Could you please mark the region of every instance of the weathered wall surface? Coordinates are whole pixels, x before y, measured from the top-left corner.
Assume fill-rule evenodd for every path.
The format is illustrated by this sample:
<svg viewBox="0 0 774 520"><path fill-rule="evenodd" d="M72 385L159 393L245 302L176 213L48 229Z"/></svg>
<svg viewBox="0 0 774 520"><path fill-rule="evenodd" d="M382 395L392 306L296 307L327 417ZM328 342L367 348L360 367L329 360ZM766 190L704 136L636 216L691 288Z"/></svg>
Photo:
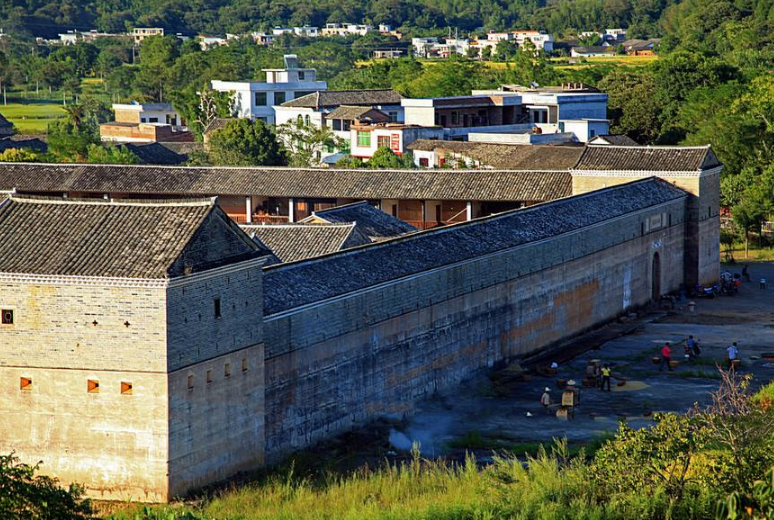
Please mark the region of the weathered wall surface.
<svg viewBox="0 0 774 520"><path fill-rule="evenodd" d="M684 173L665 173L658 176L691 194L688 204L686 231L685 266L686 284L692 285L697 283L708 284L717 282L719 276L720 260L719 240L720 228L719 214L720 194L720 168L713 171L705 172L701 175ZM646 174L628 176L620 172L611 172L607 174L592 174L581 171L573 172L573 195L580 194L611 186L622 184L642 179ZM647 175L655 175L657 172L648 172Z"/></svg>
<svg viewBox="0 0 774 520"><path fill-rule="evenodd" d="M262 303L262 275L261 264L247 269L225 272L216 276L199 278L194 281L171 285L166 295L167 311L168 364L170 372L207 360L262 343L263 339L263 326L261 317ZM219 300L220 315L216 317L216 300Z"/></svg>
<svg viewBox="0 0 774 520"><path fill-rule="evenodd" d="M167 485L167 403L164 296L163 289L110 286L45 285L6 281L0 284L0 308L14 308L14 326L0 326L0 453L15 451L24 462L42 462L41 471L65 481L83 483L91 496L108 499L165 500ZM100 383L98 392L88 392L90 380ZM131 393L121 393L121 383L131 383ZM21 378L32 379L31 387L21 389Z"/></svg>
<svg viewBox="0 0 774 520"><path fill-rule="evenodd" d="M239 471L259 466L264 460L264 369L262 307L262 272L260 263L251 267L223 272L213 276L201 276L193 281L172 282L167 294L169 377L169 468L171 496L230 477ZM219 300L219 315L215 308L215 300Z"/></svg>
<svg viewBox="0 0 774 520"><path fill-rule="evenodd" d="M676 290L683 281L685 198L574 232L406 278L266 318L266 393L267 457L275 458L381 414L407 412L417 397L454 384L483 367L531 353L618 315L626 308L647 302L651 297L654 253L660 254L662 292Z"/></svg>
<svg viewBox="0 0 774 520"><path fill-rule="evenodd" d="M14 309L15 322L12 327L0 327L0 345L14 348L0 348L0 366L14 366L79 369L97 369L114 370L117 366L127 371L166 372L166 359L164 352L166 341L166 320L163 288L126 287L118 284L90 285L85 284L27 283L0 280L0 307ZM137 345L137 349L126 349L126 345Z"/></svg>
<svg viewBox="0 0 774 520"><path fill-rule="evenodd" d="M264 360L263 345L256 345L172 372L169 377L169 454L170 496L180 495L189 490L226 479L240 471L254 469L263 464L265 442L264 407Z"/></svg>

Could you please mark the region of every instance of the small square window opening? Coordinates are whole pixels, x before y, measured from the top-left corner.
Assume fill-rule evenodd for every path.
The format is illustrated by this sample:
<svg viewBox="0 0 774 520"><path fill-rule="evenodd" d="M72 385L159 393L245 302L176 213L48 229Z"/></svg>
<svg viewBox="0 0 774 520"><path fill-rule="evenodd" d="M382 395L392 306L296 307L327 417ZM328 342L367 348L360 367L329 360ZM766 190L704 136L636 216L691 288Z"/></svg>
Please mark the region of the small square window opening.
<svg viewBox="0 0 774 520"><path fill-rule="evenodd" d="M20 380L20 389L28 391L32 390L32 380L31 378L21 377Z"/></svg>
<svg viewBox="0 0 774 520"><path fill-rule="evenodd" d="M121 382L120 388L121 390L121 395L132 395L133 389L133 384L130 382Z"/></svg>
<svg viewBox="0 0 774 520"><path fill-rule="evenodd" d="M99 382L96 380L87 380L87 392L90 393L99 393Z"/></svg>
<svg viewBox="0 0 774 520"><path fill-rule="evenodd" d="M14 311L11 309L2 309L0 312L0 324L5 325L14 325Z"/></svg>

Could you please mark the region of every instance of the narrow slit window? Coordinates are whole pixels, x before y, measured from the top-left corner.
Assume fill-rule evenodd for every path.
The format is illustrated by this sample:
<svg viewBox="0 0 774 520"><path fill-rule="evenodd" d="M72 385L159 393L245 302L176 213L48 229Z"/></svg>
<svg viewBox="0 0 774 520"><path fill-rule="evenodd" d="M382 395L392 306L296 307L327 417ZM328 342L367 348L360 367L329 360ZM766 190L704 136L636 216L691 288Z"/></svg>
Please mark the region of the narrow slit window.
<svg viewBox="0 0 774 520"><path fill-rule="evenodd" d="M20 380L20 389L22 390L31 391L32 389L32 380L31 378L21 377Z"/></svg>
<svg viewBox="0 0 774 520"><path fill-rule="evenodd" d="M214 301L214 311L215 319L220 319L222 315L221 312L221 302L220 298L215 298Z"/></svg>
<svg viewBox="0 0 774 520"><path fill-rule="evenodd" d="M188 390L193 390L194 386L194 377L193 375L189 375L187 378L187 384Z"/></svg>
<svg viewBox="0 0 774 520"><path fill-rule="evenodd" d="M90 393L99 393L99 382L96 380L87 380L87 392Z"/></svg>
<svg viewBox="0 0 774 520"><path fill-rule="evenodd" d="M211 384L213 380L212 377L212 370L207 370L206 373L206 382L207 384Z"/></svg>
<svg viewBox="0 0 774 520"><path fill-rule="evenodd" d="M228 378L231 374L231 368L230 363L226 363L224 366L224 377Z"/></svg>
<svg viewBox="0 0 774 520"><path fill-rule="evenodd" d="M133 384L130 382L121 382L120 388L121 392L121 395L132 395L133 391Z"/></svg>
<svg viewBox="0 0 774 520"><path fill-rule="evenodd" d="M245 357L241 362L242 372L247 372L248 370L248 361Z"/></svg>

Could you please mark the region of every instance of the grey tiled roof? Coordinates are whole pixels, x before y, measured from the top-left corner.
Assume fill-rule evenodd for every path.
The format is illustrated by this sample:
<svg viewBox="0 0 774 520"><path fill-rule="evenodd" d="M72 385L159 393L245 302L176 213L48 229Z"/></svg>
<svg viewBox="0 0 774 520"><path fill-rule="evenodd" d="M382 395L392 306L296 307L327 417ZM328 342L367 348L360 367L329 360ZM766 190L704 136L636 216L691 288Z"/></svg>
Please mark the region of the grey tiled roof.
<svg viewBox="0 0 774 520"><path fill-rule="evenodd" d="M22 149L26 149L45 153L47 150L47 135L16 134L5 138L0 139L0 152L10 148Z"/></svg>
<svg viewBox="0 0 774 520"><path fill-rule="evenodd" d="M367 89L361 90L318 91L286 102L280 106L293 107L317 108L330 107L336 107L345 105L354 106L399 105L403 96L399 93L391 89Z"/></svg>
<svg viewBox="0 0 774 520"><path fill-rule="evenodd" d="M641 171L651 171L655 172L672 171L676 172L685 171L693 172L714 167L721 164L708 146L696 147L645 147L641 146L631 147L607 145L588 145L574 169L579 170Z"/></svg>
<svg viewBox="0 0 774 520"><path fill-rule="evenodd" d="M604 134L596 136L589 141L590 144L607 144L619 146L641 146L636 141L629 137L625 135L611 134ZM603 142L598 142L599 141L605 141Z"/></svg>
<svg viewBox="0 0 774 520"><path fill-rule="evenodd" d="M192 143L188 142L178 143L166 143L156 142L154 143L116 143L116 145L121 145L125 146L140 159L141 164L166 165L178 165L182 164L188 160L188 155L192 150L201 149L201 143Z"/></svg>
<svg viewBox="0 0 774 520"><path fill-rule="evenodd" d="M50 193L70 192L176 196L251 195L304 198L345 198L364 200L385 198L421 200L540 201L551 200L571 194L571 175L567 172L471 170L359 170L264 168L163 167L159 166L15 163L0 163L0 191L16 188L21 192Z"/></svg>
<svg viewBox="0 0 774 520"><path fill-rule="evenodd" d="M164 202L141 202L39 198L14 195L0 205L0 272L27 274L160 279L196 272L263 255L256 245L210 200Z"/></svg>
<svg viewBox="0 0 774 520"><path fill-rule="evenodd" d="M415 227L374 207L366 201L363 201L314 212L314 217L333 223L354 222L362 233L373 240L381 240L402 235L410 232L417 231Z"/></svg>
<svg viewBox="0 0 774 520"><path fill-rule="evenodd" d="M388 121L389 117L385 114L377 109L374 109L369 106L340 106L327 115L325 119L355 120L359 120L365 116L368 115L370 119L381 121Z"/></svg>
<svg viewBox="0 0 774 520"><path fill-rule="evenodd" d="M450 226L412 234L363 247L293 264L270 267L264 270L264 314L269 315L424 271L555 236L601 222L648 207L687 196L685 192L660 179L651 178L616 186L581 195Z"/></svg>
<svg viewBox="0 0 774 520"><path fill-rule="evenodd" d="M428 151L436 150L440 153L453 152L469 157L487 166L498 169L547 171L548 170L567 170L575 165L583 152L584 146L558 146L499 144L491 143L430 140L418 140L408 146L409 149Z"/></svg>
<svg viewBox="0 0 774 520"><path fill-rule="evenodd" d="M14 125L9 121L1 114L0 115L0 128L4 128L11 127Z"/></svg>
<svg viewBox="0 0 774 520"><path fill-rule="evenodd" d="M292 262L308 258L336 252L346 248L367 244L371 242L368 238L357 230L355 222L340 224L309 224L265 225L241 225L242 229L250 236L256 238L263 244L268 247L280 262Z"/></svg>

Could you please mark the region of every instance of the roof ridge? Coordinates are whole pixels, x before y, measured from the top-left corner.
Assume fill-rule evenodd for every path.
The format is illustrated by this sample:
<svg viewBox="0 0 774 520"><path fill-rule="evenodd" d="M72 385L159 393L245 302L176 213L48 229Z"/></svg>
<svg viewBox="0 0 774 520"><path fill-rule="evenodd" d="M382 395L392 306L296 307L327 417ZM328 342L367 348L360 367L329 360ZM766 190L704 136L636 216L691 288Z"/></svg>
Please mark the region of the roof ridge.
<svg viewBox="0 0 774 520"><path fill-rule="evenodd" d="M687 146L673 145L607 145L592 143L587 143L586 148L604 148L608 149L621 148L644 150L666 150L670 149L687 150L694 150L707 149L711 148L711 144ZM606 135L626 135L624 134L603 134Z"/></svg>
<svg viewBox="0 0 774 520"><path fill-rule="evenodd" d="M217 197L198 198L150 200L146 199L121 199L75 198L51 197L36 195L18 194L14 192L9 192L8 198L19 203L48 204L73 205L90 205L123 206L162 207L184 207L207 206L215 206Z"/></svg>
<svg viewBox="0 0 774 520"><path fill-rule="evenodd" d="M313 223L295 222L293 223L264 224L258 223L254 223L250 224L246 223L237 224L243 228L247 228L251 230L260 229L285 228L297 228L302 229L317 228L346 227L356 226L357 222L341 222L319 223Z"/></svg>
<svg viewBox="0 0 774 520"><path fill-rule="evenodd" d="M489 169L485 170L469 169L460 170L435 168L436 169L414 168L354 169L341 168L274 166L194 166L139 164L127 165L123 164L79 163L33 163L15 162L13 163L0 163L0 169L18 166L51 167L66 169L96 168L149 169L162 169L170 171L183 171L206 170L216 172L220 170L234 171L239 170L247 171L260 170L295 172L348 173L382 173L391 172L412 173L426 175L451 174L467 175L478 173L569 173L570 169ZM598 147L614 148L614 145L592 145ZM641 146L632 148L646 148Z"/></svg>

